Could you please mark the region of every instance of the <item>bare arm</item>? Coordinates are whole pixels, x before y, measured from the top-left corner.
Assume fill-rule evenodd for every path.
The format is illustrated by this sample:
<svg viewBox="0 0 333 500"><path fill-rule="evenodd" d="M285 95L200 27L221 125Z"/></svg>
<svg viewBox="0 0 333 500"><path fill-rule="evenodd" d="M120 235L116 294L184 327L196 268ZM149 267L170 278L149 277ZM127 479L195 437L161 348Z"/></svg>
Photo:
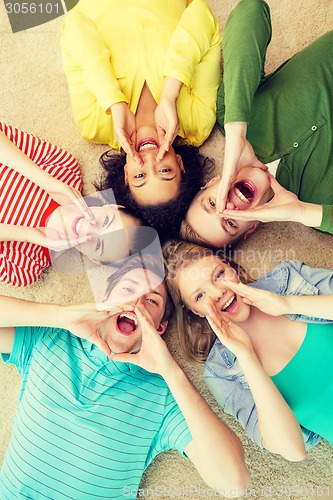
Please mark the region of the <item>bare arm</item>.
<svg viewBox="0 0 333 500"><path fill-rule="evenodd" d="M213 302L209 307L209 312L207 319L211 327L223 344L236 355L244 373L256 405L259 426L265 448L273 453L279 454L288 460L297 461L304 459L306 455L301 430L294 414L272 381L263 368L254 351L250 340L247 334L242 328L223 317L217 309Z"/></svg>
<svg viewBox="0 0 333 500"><path fill-rule="evenodd" d="M143 306L140 304L135 310L143 332L141 350L136 354L117 354L113 356L114 360L133 363L138 365L151 372L160 374L166 381L186 421L192 436L192 441L185 447L185 452L193 462L199 473L207 484L213 488L225 491L225 496L236 496L232 490L238 491L238 497L246 487L249 477L244 461L244 451L238 438L214 413L205 401L189 381L184 373L172 357Z"/></svg>
<svg viewBox="0 0 333 500"><path fill-rule="evenodd" d="M83 215L87 217L94 225L95 219L78 190L63 182L57 179L44 170L33 161L10 140L4 133L0 131L0 162L14 170L28 179L44 190L59 204L75 203L82 211Z"/></svg>
<svg viewBox="0 0 333 500"><path fill-rule="evenodd" d="M306 316L312 316L333 321L333 294L308 296L282 296L273 292L258 289L239 283L236 284L228 281L227 286L236 293L242 296L244 301L249 304L253 305L264 312L273 316L293 314L298 314Z"/></svg>
<svg viewBox="0 0 333 500"><path fill-rule="evenodd" d="M10 354L13 346L15 327L22 326L39 326L64 328L69 330L75 335L87 339L98 346L104 352L109 356L110 350L106 343L101 339L98 333L97 325L111 314L107 311L96 311L95 304L88 304L65 306L38 303L10 297L0 296L1 325L0 330L0 352Z"/></svg>

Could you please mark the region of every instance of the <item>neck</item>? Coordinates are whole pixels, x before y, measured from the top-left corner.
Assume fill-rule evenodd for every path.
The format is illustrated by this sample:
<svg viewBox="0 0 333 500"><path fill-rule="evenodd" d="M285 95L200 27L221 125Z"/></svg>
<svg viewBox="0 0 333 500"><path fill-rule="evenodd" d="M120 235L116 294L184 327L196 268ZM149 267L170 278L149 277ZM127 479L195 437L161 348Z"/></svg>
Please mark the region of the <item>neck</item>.
<svg viewBox="0 0 333 500"><path fill-rule="evenodd" d="M244 321L238 324L250 335L252 331L254 333L259 324L263 323L264 321L266 322L271 320L272 316L262 311L254 306L250 306L250 313L248 318Z"/></svg>
<svg viewBox="0 0 333 500"><path fill-rule="evenodd" d="M154 115L157 104L153 97L149 88L145 81L139 100L138 105L136 112L136 121L137 129L143 126L151 126L155 128L155 115Z"/></svg>

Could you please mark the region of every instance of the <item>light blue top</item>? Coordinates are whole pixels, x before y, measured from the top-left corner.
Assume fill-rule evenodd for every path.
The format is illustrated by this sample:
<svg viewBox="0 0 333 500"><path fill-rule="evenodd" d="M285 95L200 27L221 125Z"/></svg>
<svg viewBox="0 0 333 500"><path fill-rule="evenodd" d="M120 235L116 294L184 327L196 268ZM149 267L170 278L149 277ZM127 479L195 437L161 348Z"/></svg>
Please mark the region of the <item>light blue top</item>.
<svg viewBox="0 0 333 500"><path fill-rule="evenodd" d="M166 449L176 449L182 454L191 437L185 420L164 379L158 375L149 373L134 365L110 361L96 346L61 329L24 327L16 329L12 355L2 355L4 361L15 365L23 379L19 402L13 425L11 438L0 475L0 500L10 499L57 500L82 500L123 498L124 491L129 498L135 498L142 474L156 455Z"/></svg>
<svg viewBox="0 0 333 500"><path fill-rule="evenodd" d="M235 355L217 339L210 352L205 365L204 380L216 399L226 412L234 416L241 424L250 438L263 448L256 407L244 374ZM287 260L277 266L269 273L250 285L254 287L271 291L283 295L306 295L333 294L333 272L329 270L309 267L300 261L293 261ZM307 429L302 427L302 431L306 449L310 449L320 441L321 437ZM310 323L331 323L326 320L298 315L289 315L292 320ZM314 358L320 365L320 358ZM328 381L332 384L332 378Z"/></svg>

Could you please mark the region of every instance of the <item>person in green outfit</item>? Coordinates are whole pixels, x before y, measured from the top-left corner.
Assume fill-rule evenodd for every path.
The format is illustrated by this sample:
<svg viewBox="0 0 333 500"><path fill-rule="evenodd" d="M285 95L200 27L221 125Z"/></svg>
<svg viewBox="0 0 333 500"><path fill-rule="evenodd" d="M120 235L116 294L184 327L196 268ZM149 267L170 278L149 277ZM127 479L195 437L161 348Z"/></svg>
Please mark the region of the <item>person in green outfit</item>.
<svg viewBox="0 0 333 500"><path fill-rule="evenodd" d="M238 420L247 434L261 448L281 456L290 461L299 461L305 458L307 450L314 446L323 438L333 444L333 370L332 361L333 339L333 272L326 269L312 268L299 261L284 261L254 283L245 284L248 278L241 267L223 256L221 252L183 241L170 241L164 248L167 270L166 282L176 307L179 344L189 360L205 362L204 380L222 408Z"/></svg>
<svg viewBox="0 0 333 500"><path fill-rule="evenodd" d="M271 38L271 25L269 7L263 0L242 0L231 13L226 24L223 42L224 74L217 96L217 120L219 128L225 135L225 155L222 179L215 177L196 196L190 206L182 225L181 236L186 239L218 247L232 243L251 234L261 221L295 221L327 233L333 234L333 164L333 129L332 125L333 107L332 83L333 77L333 30L327 33L283 64L272 75L265 77L264 70L266 50Z"/></svg>

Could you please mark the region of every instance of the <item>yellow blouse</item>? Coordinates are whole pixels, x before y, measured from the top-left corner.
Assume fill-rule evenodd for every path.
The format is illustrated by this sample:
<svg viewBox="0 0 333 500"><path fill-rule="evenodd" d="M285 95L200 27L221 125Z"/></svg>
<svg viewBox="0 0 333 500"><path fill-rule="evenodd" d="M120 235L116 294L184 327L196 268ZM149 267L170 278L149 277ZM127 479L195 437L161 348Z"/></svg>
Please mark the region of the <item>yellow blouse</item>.
<svg viewBox="0 0 333 500"><path fill-rule="evenodd" d="M93 142L106 143L115 148L120 148L114 137L110 105L122 101L128 103L131 111L135 114L142 89L145 81L158 104L166 75L184 83L177 102L177 108L180 124L180 135L189 144L200 146L210 133L216 120L216 94L220 79L220 49L221 37L218 23L205 0L80 0L76 7L70 12L63 25L61 43L65 70L68 80L75 120L83 137Z"/></svg>

